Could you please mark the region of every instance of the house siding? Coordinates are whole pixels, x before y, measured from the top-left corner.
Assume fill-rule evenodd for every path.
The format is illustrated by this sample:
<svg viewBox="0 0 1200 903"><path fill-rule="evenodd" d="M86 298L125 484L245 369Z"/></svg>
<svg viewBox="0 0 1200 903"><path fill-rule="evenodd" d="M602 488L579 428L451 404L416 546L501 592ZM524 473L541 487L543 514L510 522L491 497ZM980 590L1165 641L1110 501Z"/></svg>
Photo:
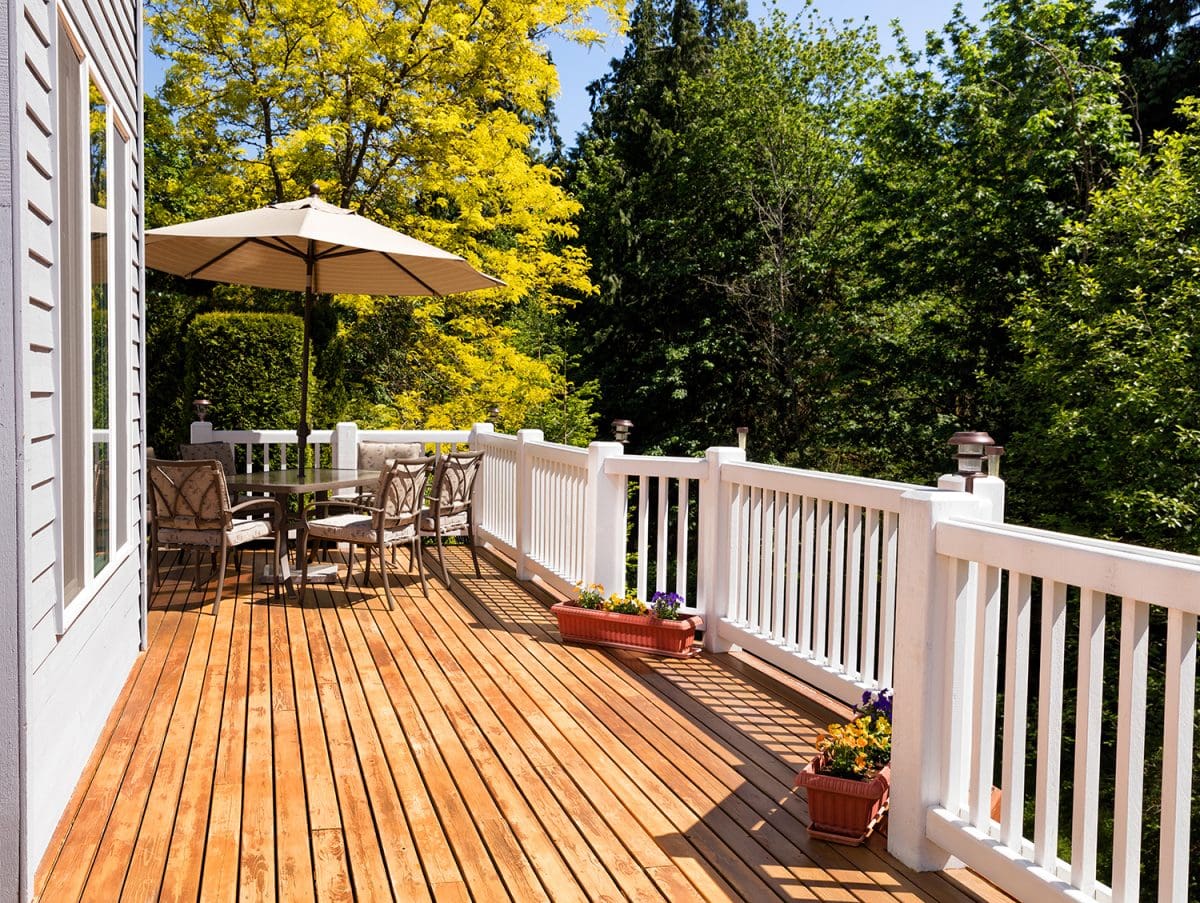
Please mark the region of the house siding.
<svg viewBox="0 0 1200 903"><path fill-rule="evenodd" d="M22 637L20 527L20 440L15 426L20 412L18 348L15 329L23 263L14 241L0 240L0 599L11 601L0 606L0 838L20 838L23 788L23 740L21 732L23 696ZM10 125L15 122L18 99L15 87L22 64L14 45L18 27L18 13L13 3L0 7L0 112ZM0 128L0 235L16 235L21 218L18 186L20 167L14 127ZM21 846L12 842L0 842L0 899L18 899L23 892Z"/></svg>
<svg viewBox="0 0 1200 903"><path fill-rule="evenodd" d="M0 899L29 899L36 869L143 642L145 592L141 465L143 456L142 403L141 138L140 3L131 0L18 0L5 4L0 35L0 98L9 128L0 128L0 197L11 241L0 232L0 592L17 603L0 607L0 838L20 838L20 844L0 842ZM125 391L113 410L127 410L130 428L128 493L117 501L116 516L125 520L129 540L99 585L88 589L64 630L59 612L62 577L62 493L57 466L61 453L57 411L61 391L58 340L59 273L57 267L58 199L55 79L59 12L63 12L107 91L107 101L129 134L133 155L122 176L128 180L128 209L112 218L133 245L128 272L117 276L112 307L125 321L113 327L128 362Z"/></svg>

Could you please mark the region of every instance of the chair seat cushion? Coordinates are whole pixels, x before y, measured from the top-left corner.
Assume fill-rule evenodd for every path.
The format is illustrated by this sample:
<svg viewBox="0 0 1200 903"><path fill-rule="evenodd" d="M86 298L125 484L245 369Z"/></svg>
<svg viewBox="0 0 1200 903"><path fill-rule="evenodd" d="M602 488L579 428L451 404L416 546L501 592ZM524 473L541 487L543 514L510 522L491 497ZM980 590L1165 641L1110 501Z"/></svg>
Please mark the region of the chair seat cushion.
<svg viewBox="0 0 1200 903"><path fill-rule="evenodd" d="M194 530L159 527L158 538L160 542L190 545L220 547L219 532L207 530ZM228 545L235 546L257 539L271 536L273 533L271 520L262 519L235 521L226 534Z"/></svg>
<svg viewBox="0 0 1200 903"><path fill-rule="evenodd" d="M440 523L442 532L465 530L468 526L468 513L465 509L456 513L442 515ZM428 508L422 511L421 522L421 533L431 534L435 532L435 519Z"/></svg>
<svg viewBox="0 0 1200 903"><path fill-rule="evenodd" d="M356 513L347 513L314 520L308 522L308 532L310 537L338 541L373 544L379 539L372 517ZM408 541L415 537L415 518L409 522L398 528L386 531L384 538L385 543Z"/></svg>

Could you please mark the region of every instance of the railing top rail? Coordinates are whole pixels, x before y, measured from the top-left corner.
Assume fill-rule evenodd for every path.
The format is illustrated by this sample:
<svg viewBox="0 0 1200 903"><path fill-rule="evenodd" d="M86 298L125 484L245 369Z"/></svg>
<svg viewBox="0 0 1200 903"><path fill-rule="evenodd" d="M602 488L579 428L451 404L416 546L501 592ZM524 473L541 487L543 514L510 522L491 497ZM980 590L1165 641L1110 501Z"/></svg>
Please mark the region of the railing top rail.
<svg viewBox="0 0 1200 903"><path fill-rule="evenodd" d="M359 441L369 441L443 443L467 443L471 436L471 430L446 430L424 429L390 430L379 429L369 430L359 429L356 434Z"/></svg>
<svg viewBox="0 0 1200 903"><path fill-rule="evenodd" d="M578 468L586 468L588 457L588 449L554 443L538 442L528 442L525 446L526 451L534 460L549 461Z"/></svg>
<svg viewBox="0 0 1200 903"><path fill-rule="evenodd" d="M475 436L475 441L482 447L510 447L515 450L518 440L516 436L507 434L479 432Z"/></svg>
<svg viewBox="0 0 1200 903"><path fill-rule="evenodd" d="M703 458L633 455L615 455L604 460L604 469L606 474L611 475L669 477L680 479L703 479L708 474L708 461Z"/></svg>
<svg viewBox="0 0 1200 903"><path fill-rule="evenodd" d="M758 488L838 501L898 513L902 494L914 490L925 490L929 488L909 484L756 463L728 463L721 468L721 478L723 483L736 483Z"/></svg>
<svg viewBox="0 0 1200 903"><path fill-rule="evenodd" d="M266 430L211 430L211 441L218 441L236 444L294 444L298 441L296 429L268 429ZM333 430L314 430L309 435L307 444L327 444L331 442Z"/></svg>
<svg viewBox="0 0 1200 903"><path fill-rule="evenodd" d="M939 554L1030 575L1200 615L1200 557L1006 524L969 520L951 520L937 524L936 549Z"/></svg>

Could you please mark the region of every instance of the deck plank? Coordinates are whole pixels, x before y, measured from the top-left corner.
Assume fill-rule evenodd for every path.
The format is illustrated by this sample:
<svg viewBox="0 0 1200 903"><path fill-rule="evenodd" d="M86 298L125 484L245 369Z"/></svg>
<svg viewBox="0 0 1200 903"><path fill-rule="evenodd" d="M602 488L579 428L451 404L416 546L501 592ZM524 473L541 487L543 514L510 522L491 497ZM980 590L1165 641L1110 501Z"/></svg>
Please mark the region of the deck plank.
<svg viewBox="0 0 1200 903"><path fill-rule="evenodd" d="M162 751L122 894L122 900L135 901L154 900L158 897L180 800L188 755L198 715L206 663L211 652L215 624L213 618L196 618L190 654L185 665L168 732L163 742Z"/></svg>
<svg viewBox="0 0 1200 903"><path fill-rule="evenodd" d="M605 852L624 851L583 798L572 793L574 787L561 778L548 755L541 758L541 768L529 758L538 754L538 739L521 730L520 716L512 710L505 719L494 713L477 688L490 682L485 671L465 655L455 655L423 616L418 605L399 615L407 621L405 630L425 643L414 656L485 782L554 900L586 899L576 881L591 888L598 896L619 899L622 894L601 859ZM625 892L652 893L652 885L646 879L627 887ZM572 807L573 819L563 808L564 797L578 804ZM587 838L598 846L594 851Z"/></svg>
<svg viewBox="0 0 1200 903"><path fill-rule="evenodd" d="M192 592L186 568L174 568L152 602L150 647L138 660L36 876L40 900L311 900L806 900L857 901L1006 899L980 879L912 873L890 858L877 839L863 848L842 848L808 839L806 799L790 787L796 770L810 754L825 713L712 655L680 662L561 643L545 601L514 581L503 563L484 555L478 579L463 548L446 549L454 588L433 577L427 602L411 575L396 573L396 610L389 610L378 583L316 586L305 601L277 598L250 580L257 561L244 562L238 581L231 574L219 617L213 617L210 585Z"/></svg>
<svg viewBox="0 0 1200 903"><path fill-rule="evenodd" d="M269 623L271 607L268 599L261 604L246 606L251 612L249 663L247 681L246 726L238 896L239 903L272 903L276 899L275 766L273 732L273 705L271 691L271 633Z"/></svg>
<svg viewBox="0 0 1200 903"><path fill-rule="evenodd" d="M279 899L291 903L305 903L316 899L299 722L297 717L295 687L285 600L271 605L269 611L272 750L274 770L277 887Z"/></svg>
<svg viewBox="0 0 1200 903"><path fill-rule="evenodd" d="M224 599L217 618L226 617L226 609L232 609L232 632L218 737L202 877L200 898L207 903L237 903L242 839L242 820L247 732L246 727L250 664L252 604L238 604L242 599Z"/></svg>

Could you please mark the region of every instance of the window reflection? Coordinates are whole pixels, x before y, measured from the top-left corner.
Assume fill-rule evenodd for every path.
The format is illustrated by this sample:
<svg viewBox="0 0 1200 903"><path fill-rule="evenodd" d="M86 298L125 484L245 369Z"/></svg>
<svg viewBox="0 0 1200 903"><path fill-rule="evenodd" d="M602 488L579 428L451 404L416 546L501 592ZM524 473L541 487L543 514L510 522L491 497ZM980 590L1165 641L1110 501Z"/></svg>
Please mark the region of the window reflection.
<svg viewBox="0 0 1200 903"><path fill-rule="evenodd" d="M91 378L92 399L91 424L93 455L93 505L94 573L99 573L107 564L111 556L110 499L109 372L108 203L109 153L107 111L105 101L95 84L89 82L89 171L91 286Z"/></svg>

